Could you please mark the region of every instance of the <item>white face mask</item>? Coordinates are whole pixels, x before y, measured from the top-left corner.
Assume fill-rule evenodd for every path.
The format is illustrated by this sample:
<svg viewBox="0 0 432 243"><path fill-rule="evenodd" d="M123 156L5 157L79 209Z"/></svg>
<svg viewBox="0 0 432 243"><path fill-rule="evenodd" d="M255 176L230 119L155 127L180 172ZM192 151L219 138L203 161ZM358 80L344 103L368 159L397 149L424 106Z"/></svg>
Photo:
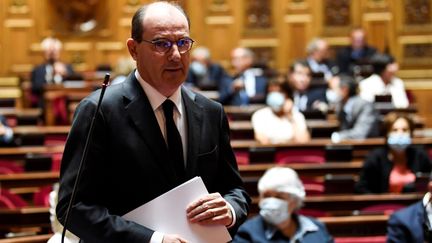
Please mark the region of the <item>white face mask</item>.
<svg viewBox="0 0 432 243"><path fill-rule="evenodd" d="M207 71L207 67L203 64L199 62L195 61L193 61L190 65L190 67L196 75L201 76L202 76L206 75Z"/></svg>
<svg viewBox="0 0 432 243"><path fill-rule="evenodd" d="M289 219L291 216L288 210L289 205L287 201L277 198L273 197L269 197L261 200L259 204L260 210L260 214L264 219L264 220L270 224L274 225L278 225L283 222Z"/></svg>
<svg viewBox="0 0 432 243"><path fill-rule="evenodd" d="M272 91L274 92L270 92L267 96L266 103L274 112L278 112L282 110L283 105L285 101L285 99L284 95L280 92Z"/></svg>
<svg viewBox="0 0 432 243"><path fill-rule="evenodd" d="M393 150L400 152L405 150L411 143L411 138L409 133L390 133L388 136L387 142L390 148Z"/></svg>

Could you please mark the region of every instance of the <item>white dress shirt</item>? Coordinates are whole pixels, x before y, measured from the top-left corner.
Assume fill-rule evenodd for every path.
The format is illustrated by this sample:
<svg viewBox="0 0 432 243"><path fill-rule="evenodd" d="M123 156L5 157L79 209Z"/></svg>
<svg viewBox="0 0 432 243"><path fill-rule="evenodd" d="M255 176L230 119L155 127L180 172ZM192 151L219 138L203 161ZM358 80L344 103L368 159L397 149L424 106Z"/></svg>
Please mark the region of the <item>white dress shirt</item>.
<svg viewBox="0 0 432 243"><path fill-rule="evenodd" d="M370 102L374 102L376 95L387 95L387 94L391 95L393 105L397 108L404 108L408 107L409 103L406 93L404 85L402 80L396 77L393 77L390 83L386 85L378 74L374 74L369 77L359 82L360 93L360 97Z"/></svg>

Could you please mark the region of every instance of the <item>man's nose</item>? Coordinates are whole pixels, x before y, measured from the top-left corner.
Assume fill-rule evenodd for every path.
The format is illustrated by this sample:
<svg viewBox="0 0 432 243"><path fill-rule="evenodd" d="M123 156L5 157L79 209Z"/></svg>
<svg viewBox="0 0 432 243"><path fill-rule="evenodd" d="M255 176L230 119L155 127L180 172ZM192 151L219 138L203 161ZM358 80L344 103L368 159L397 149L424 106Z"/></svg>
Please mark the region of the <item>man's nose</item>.
<svg viewBox="0 0 432 243"><path fill-rule="evenodd" d="M181 54L177 45L178 44L174 44L171 48L171 49L169 53L169 60L172 61L179 61L181 58Z"/></svg>

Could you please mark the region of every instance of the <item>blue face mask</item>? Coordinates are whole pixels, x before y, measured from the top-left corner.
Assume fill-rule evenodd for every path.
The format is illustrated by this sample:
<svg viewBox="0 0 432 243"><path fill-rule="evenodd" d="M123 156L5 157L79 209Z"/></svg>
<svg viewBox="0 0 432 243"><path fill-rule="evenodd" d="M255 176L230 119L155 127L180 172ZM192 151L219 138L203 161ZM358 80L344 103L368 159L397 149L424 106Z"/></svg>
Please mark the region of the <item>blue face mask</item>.
<svg viewBox="0 0 432 243"><path fill-rule="evenodd" d="M202 76L206 75L207 71L207 67L203 64L199 62L195 61L193 61L190 65L190 67L195 74L199 76Z"/></svg>
<svg viewBox="0 0 432 243"><path fill-rule="evenodd" d="M274 112L280 112L282 109L283 105L285 101L285 97L281 92L277 92L273 91L274 92L270 92L267 96L266 103Z"/></svg>
<svg viewBox="0 0 432 243"><path fill-rule="evenodd" d="M397 133L390 133L388 136L387 142L390 148L395 151L400 152L404 151L411 143L411 138L409 133L403 133L401 134Z"/></svg>

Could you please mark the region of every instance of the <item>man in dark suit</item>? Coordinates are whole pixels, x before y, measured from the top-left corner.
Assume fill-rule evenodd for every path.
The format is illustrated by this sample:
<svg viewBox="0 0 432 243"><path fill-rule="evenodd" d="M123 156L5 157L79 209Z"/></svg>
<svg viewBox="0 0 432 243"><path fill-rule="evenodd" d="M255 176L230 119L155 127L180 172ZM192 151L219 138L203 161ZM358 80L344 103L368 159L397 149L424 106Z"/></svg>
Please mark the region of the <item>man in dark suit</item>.
<svg viewBox="0 0 432 243"><path fill-rule="evenodd" d="M13 141L13 130L8 126L6 118L4 116L0 115L0 145L8 145L12 143Z"/></svg>
<svg viewBox="0 0 432 243"><path fill-rule="evenodd" d="M87 159L70 218L69 230L86 242L164 242L188 242L183 237L170 232L160 232L123 219L121 216L177 186L188 179L198 176L202 178L210 194L196 200L186 208L184 214L192 224L211 225L225 225L232 235L247 216L250 199L243 188L233 151L230 145L228 121L221 105L198 94L193 93L182 86L187 74L189 63L189 51L194 41L189 36L189 24L187 16L179 6L169 2L156 2L140 8L135 14L132 20L132 36L127 42L129 52L137 64L137 69L122 83L108 88L96 119ZM95 110L99 93L98 91L82 101L78 108L66 145L61 168L59 199L57 214L60 222L64 223L66 210L71 194L79 162L83 152L83 145L92 115Z"/></svg>
<svg viewBox="0 0 432 243"><path fill-rule="evenodd" d="M425 195L422 200L410 206L400 210L396 212L389 218L387 228L387 242L392 243L404 243L417 242L421 243L426 242L432 242L432 230L431 226L432 212L431 198L432 188L432 182L429 178L428 191Z"/></svg>
<svg viewBox="0 0 432 243"><path fill-rule="evenodd" d="M233 50L231 54L232 58L232 64L236 73L232 80L225 79L219 90L220 96L220 102L227 105L245 105L257 103L264 103L265 101L268 81L262 68L253 68L255 56L251 49L242 47L238 47Z"/></svg>
<svg viewBox="0 0 432 243"><path fill-rule="evenodd" d="M72 75L74 72L71 66L60 61L60 53L62 48L62 44L59 39L48 37L43 40L41 44L44 54L45 62L37 66L32 70L31 75L31 79L33 104L43 108L43 89L46 84L60 84L66 76Z"/></svg>
<svg viewBox="0 0 432 243"><path fill-rule="evenodd" d="M306 112L316 110L325 113L327 112L327 106L326 89L322 87L310 88L311 78L311 72L309 67L306 61L300 61L296 60L290 65L287 78L288 78L288 83L292 90L293 94L294 106L302 112Z"/></svg>
<svg viewBox="0 0 432 243"><path fill-rule="evenodd" d="M350 38L351 44L341 49L337 54L336 61L341 73L348 75L360 75L362 71L362 65L366 65L369 64L369 59L378 51L373 47L368 45L366 39L366 33L364 29L360 28L354 28L350 34Z"/></svg>

